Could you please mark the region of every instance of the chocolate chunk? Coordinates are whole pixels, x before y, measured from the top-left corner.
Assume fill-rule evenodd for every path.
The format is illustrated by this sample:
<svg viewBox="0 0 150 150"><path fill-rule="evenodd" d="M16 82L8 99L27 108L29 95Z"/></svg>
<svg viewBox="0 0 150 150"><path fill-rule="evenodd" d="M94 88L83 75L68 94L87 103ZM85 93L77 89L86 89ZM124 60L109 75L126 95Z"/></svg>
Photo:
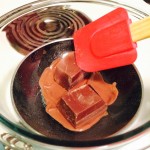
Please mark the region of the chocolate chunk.
<svg viewBox="0 0 150 150"><path fill-rule="evenodd" d="M85 84L75 89L73 87L73 91L72 89L66 94L62 97L57 106L59 110L70 123L75 127L82 123L87 123L85 122L89 120L87 119L93 117L98 113L102 114L101 113L106 111L107 107L102 99L89 85Z"/></svg>
<svg viewBox="0 0 150 150"><path fill-rule="evenodd" d="M69 52L69 53L64 55L63 59L60 60L57 65L56 68L54 75L54 80L60 85L66 89L70 89L69 88L74 86L75 85L79 82L83 80L84 78L88 73L86 73L79 68L76 63L75 59L74 52Z"/></svg>

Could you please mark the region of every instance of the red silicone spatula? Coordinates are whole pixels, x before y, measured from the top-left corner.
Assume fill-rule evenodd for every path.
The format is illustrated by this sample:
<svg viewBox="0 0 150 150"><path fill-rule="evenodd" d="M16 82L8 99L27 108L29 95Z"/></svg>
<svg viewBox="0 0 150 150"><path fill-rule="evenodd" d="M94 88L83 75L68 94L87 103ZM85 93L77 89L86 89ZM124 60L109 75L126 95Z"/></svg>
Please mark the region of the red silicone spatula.
<svg viewBox="0 0 150 150"><path fill-rule="evenodd" d="M150 36L150 17L145 18L137 22L133 23L132 24L130 19L129 19L127 11L123 8L118 8L113 11L109 13L95 21L87 25L74 33L74 38L75 54L77 63L80 68L86 71L91 72L113 68L126 65L131 64L136 60L137 56L136 48L137 46L135 42L140 41L138 40L144 39Z"/></svg>

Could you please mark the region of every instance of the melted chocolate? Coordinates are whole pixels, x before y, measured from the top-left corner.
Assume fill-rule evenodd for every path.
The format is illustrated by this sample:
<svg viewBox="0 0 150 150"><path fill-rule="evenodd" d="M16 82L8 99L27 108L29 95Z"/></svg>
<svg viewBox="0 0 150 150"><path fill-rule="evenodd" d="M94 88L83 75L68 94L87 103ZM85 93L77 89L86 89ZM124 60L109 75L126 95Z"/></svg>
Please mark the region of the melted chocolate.
<svg viewBox="0 0 150 150"><path fill-rule="evenodd" d="M49 102L50 101L51 101L56 104L57 104L57 103L66 91L65 89L54 81L53 75L56 68L56 64L58 63L59 59L58 59L52 63L51 67L52 68L48 67L44 70L43 74L40 79L39 82L41 89L43 95L45 100L46 106Z"/></svg>
<svg viewBox="0 0 150 150"><path fill-rule="evenodd" d="M99 72L93 73L87 77L87 73L83 71L76 65L74 56L74 52L69 52L66 56L60 59L56 59L51 66L46 68L42 74L39 82L41 89L43 95L46 103L46 112L66 128L70 130L77 131L83 131L88 129L91 127L103 117L107 114L107 105L111 104L117 99L118 91L116 87L116 83L110 84L106 83Z"/></svg>

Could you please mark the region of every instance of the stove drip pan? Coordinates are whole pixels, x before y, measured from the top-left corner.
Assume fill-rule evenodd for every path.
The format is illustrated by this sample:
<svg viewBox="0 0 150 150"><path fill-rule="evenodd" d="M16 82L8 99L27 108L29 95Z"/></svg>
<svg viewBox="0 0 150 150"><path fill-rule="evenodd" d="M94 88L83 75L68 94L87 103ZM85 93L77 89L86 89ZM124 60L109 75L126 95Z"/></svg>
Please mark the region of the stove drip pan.
<svg viewBox="0 0 150 150"><path fill-rule="evenodd" d="M6 34L8 40L13 47L19 52L23 54L27 54L34 49L44 44L56 39L63 38L72 37L73 33L90 22L90 19L83 14L78 11L71 9L66 5L62 5L64 6L56 6L39 9L38 10L24 15L16 19L7 25L3 30Z"/></svg>

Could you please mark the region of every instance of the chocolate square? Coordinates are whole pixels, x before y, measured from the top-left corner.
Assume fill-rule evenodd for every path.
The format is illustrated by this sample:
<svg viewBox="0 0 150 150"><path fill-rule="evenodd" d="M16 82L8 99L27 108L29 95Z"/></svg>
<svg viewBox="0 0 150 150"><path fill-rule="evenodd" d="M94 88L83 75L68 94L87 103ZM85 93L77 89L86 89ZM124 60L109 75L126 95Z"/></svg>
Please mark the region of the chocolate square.
<svg viewBox="0 0 150 150"><path fill-rule="evenodd" d="M87 73L86 73L79 68L76 63L75 59L74 52L69 52L71 53L65 54L65 55L58 63L56 67L56 69L54 75L54 80L60 85L66 89L68 89L72 87L82 80L83 80Z"/></svg>
<svg viewBox="0 0 150 150"><path fill-rule="evenodd" d="M89 85L85 84L75 89L68 91L68 93L63 96L59 102L57 106L59 110L68 121L75 127L80 124L87 121L88 118L93 117L96 115L94 114L100 113L106 111L107 107L102 99Z"/></svg>

